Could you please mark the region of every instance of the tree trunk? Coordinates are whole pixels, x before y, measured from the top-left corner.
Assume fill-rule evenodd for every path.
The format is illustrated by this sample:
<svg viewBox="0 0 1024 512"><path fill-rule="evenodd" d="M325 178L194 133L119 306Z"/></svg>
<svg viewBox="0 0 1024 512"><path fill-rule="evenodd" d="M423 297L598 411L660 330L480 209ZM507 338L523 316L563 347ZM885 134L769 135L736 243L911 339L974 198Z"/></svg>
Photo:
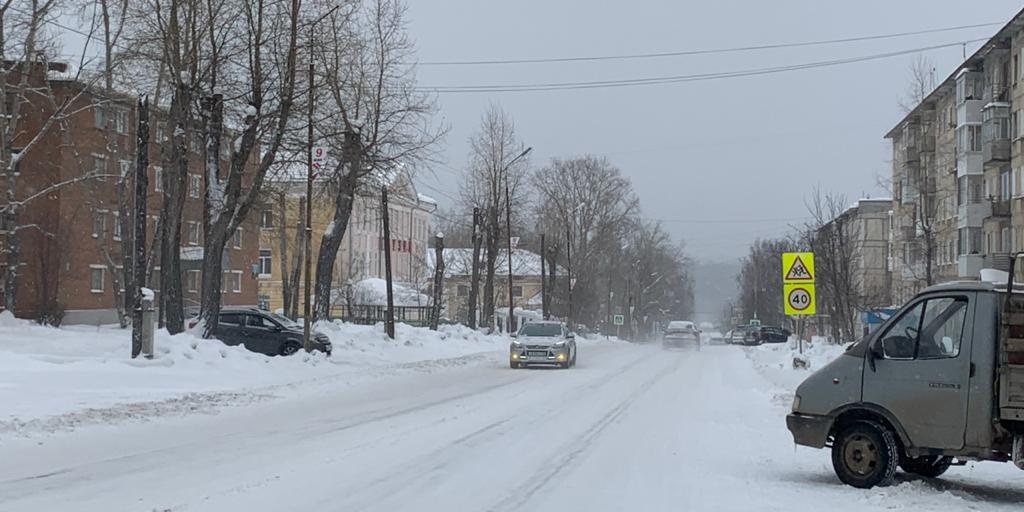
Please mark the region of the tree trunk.
<svg viewBox="0 0 1024 512"><path fill-rule="evenodd" d="M361 151L358 132L348 131L345 134L345 150L336 170L336 175L347 166L349 170L340 181L334 203L334 214L331 224L322 236L317 258L316 275L314 283L315 308L314 320L329 320L332 305L331 294L333 286L334 268L338 252L347 229L353 206L358 177L361 171Z"/></svg>
<svg viewBox="0 0 1024 512"><path fill-rule="evenodd" d="M228 240L233 235L232 218L234 212L229 211L221 181L220 150L221 138L223 130L223 97L219 94L214 94L202 100L205 149L204 178L206 190L204 197L204 248L202 270L202 281L200 307L200 318L203 325L203 337L208 339L213 337L217 328L222 299L224 250Z"/></svg>
<svg viewBox="0 0 1024 512"><path fill-rule="evenodd" d="M164 200L161 209L161 216L163 227L161 243L161 301L167 329L170 334L181 333L185 327L180 253L182 214L184 208L188 170L187 141L188 111L191 96L188 87L180 82L172 99L167 131L172 134L172 143L163 146L165 151L164 159L165 165L163 175Z"/></svg>
<svg viewBox="0 0 1024 512"><path fill-rule="evenodd" d="M295 248L292 263L292 273L290 281L291 285L289 289L285 290L291 297L290 302L291 308L289 312L289 317L293 319L298 318L299 305L299 290L301 283L302 262L305 254L305 234L304 223L300 214L296 223ZM300 213L305 211L305 206L306 198L302 197L299 202L299 209Z"/></svg>
<svg viewBox="0 0 1024 512"><path fill-rule="evenodd" d="M495 309L495 275L499 248L500 226L498 220L498 211L496 206L488 207L488 213L486 233L487 239L484 290L482 324L486 326L489 332L493 332L495 325L494 321Z"/></svg>
<svg viewBox="0 0 1024 512"><path fill-rule="evenodd" d="M148 99L144 98L138 101L137 158L135 178L133 229L130 239L132 243L123 242L122 246L131 246L131 250L127 252L131 255L124 265L127 269L127 261L132 261L132 289L126 288L126 295L132 295L132 358L137 357L142 351L143 317L143 296L142 287L147 284L145 280L146 268L146 221L148 182L148 168L149 110Z"/></svg>
<svg viewBox="0 0 1024 512"><path fill-rule="evenodd" d="M284 315L289 315L291 311L290 277L288 272L287 245L286 213L287 205L286 192L282 190L277 193L277 228L279 239L279 271L281 278L281 285Z"/></svg>
<svg viewBox="0 0 1024 512"><path fill-rule="evenodd" d="M473 246L471 266L471 275L468 300L468 325L470 329L477 329L477 315L479 299L480 275L480 268L481 236L479 227L480 219L480 209L475 207L473 213L473 227L472 240Z"/></svg>
<svg viewBox="0 0 1024 512"><path fill-rule="evenodd" d="M443 298L443 278L445 269L444 254L444 239L442 235L438 234L435 238L435 268L432 293L433 297L430 320L430 329L436 331L438 327Z"/></svg>

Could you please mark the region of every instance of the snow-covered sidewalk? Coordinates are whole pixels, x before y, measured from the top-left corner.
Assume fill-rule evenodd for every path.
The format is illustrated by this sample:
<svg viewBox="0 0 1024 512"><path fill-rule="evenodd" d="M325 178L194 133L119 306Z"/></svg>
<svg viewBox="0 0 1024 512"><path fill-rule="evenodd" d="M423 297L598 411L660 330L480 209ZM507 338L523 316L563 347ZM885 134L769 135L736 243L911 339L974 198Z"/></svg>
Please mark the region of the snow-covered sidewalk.
<svg viewBox="0 0 1024 512"><path fill-rule="evenodd" d="M432 367L462 364L483 358L497 358L508 345L508 337L490 336L459 326L444 326L437 332L398 323L396 340L388 340L380 326L365 326L337 323L320 323L316 328L330 337L335 350L330 358L318 353L281 357L269 357L213 340L204 340L187 332L173 337L160 330L156 336L156 356L151 360L130 358L130 331L109 327L72 326L60 328L44 327L0 313L0 439L9 435L70 429L83 424L104 423L169 414L185 414L225 406L240 405L277 396L287 388L323 380L359 381L403 371L431 371Z"/></svg>

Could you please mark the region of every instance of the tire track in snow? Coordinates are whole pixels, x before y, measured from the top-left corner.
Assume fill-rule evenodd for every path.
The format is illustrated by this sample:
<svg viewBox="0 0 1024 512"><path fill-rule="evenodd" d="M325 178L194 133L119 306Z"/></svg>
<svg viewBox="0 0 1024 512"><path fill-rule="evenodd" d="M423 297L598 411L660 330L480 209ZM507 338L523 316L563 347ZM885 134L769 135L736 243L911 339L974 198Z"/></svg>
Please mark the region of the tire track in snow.
<svg viewBox="0 0 1024 512"><path fill-rule="evenodd" d="M643 383L595 422L579 437L567 444L568 451L558 458L547 470L535 475L516 488L497 503L488 508L488 512L530 510L523 507L538 493L551 484L577 461L600 436L606 428L613 424L628 411L637 397L645 393L661 380L680 369L675 365L670 365Z"/></svg>

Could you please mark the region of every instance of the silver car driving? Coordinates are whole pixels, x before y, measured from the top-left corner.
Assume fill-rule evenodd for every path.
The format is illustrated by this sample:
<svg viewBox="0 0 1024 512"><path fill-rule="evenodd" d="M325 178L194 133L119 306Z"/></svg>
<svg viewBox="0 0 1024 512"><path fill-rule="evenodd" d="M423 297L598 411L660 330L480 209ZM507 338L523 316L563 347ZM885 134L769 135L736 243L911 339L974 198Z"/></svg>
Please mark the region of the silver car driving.
<svg viewBox="0 0 1024 512"><path fill-rule="evenodd" d="M509 362L511 368L515 369L535 365L553 365L563 368L569 368L575 365L577 360L577 348L574 335L564 323L555 321L541 321L524 324L515 335L515 339L510 345Z"/></svg>

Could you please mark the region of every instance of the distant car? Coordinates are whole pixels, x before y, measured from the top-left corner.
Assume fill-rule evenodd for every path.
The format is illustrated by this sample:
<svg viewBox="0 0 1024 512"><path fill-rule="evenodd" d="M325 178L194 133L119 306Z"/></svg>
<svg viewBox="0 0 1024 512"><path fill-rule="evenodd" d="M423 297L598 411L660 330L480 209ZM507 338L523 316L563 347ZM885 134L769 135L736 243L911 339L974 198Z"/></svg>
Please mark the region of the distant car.
<svg viewBox="0 0 1024 512"><path fill-rule="evenodd" d="M727 343L732 344L744 344L746 336L747 331L752 327L743 325L741 326L737 326L733 329L727 334L726 339Z"/></svg>
<svg viewBox="0 0 1024 512"><path fill-rule="evenodd" d="M752 346L767 343L783 343L787 341L791 333L787 330L778 327L762 325L748 329L745 335L744 344Z"/></svg>
<svg viewBox="0 0 1024 512"><path fill-rule="evenodd" d="M284 356L291 355L303 349L303 326L281 315L253 308L237 307L223 307L220 313L214 337L227 345L241 345L251 351L271 356L280 355ZM332 349L329 337L322 333L313 331L311 335L314 349L330 356ZM190 321L189 328L194 327L198 319Z"/></svg>
<svg viewBox="0 0 1024 512"><path fill-rule="evenodd" d="M509 357L510 367L514 369L537 365L553 365L563 368L569 368L575 365L577 360L577 347L574 334L570 331L564 323L553 321L541 321L524 324L515 335L515 340L510 344Z"/></svg>
<svg viewBox="0 0 1024 512"><path fill-rule="evenodd" d="M662 343L664 347L676 347L695 346L699 351L701 347L701 332L692 321L671 321L667 326L662 337Z"/></svg>

